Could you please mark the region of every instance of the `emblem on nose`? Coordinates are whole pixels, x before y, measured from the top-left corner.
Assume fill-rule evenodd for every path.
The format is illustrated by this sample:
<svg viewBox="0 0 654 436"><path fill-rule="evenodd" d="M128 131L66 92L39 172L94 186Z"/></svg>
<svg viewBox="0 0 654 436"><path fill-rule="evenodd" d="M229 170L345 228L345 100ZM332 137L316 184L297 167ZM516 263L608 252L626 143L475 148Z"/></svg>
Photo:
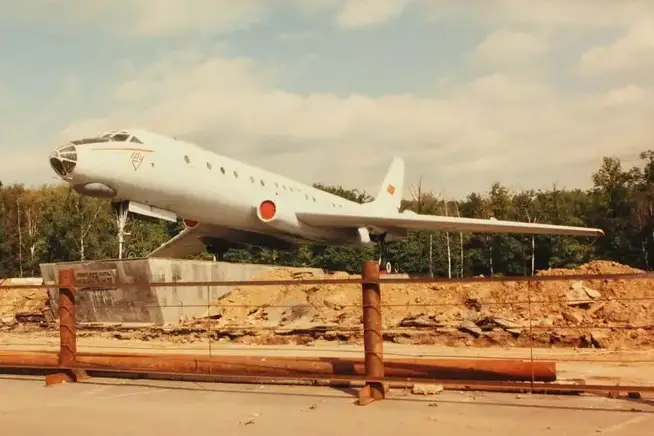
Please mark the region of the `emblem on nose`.
<svg viewBox="0 0 654 436"><path fill-rule="evenodd" d="M144 159L144 154L138 151L136 151L132 153L131 158L132 164L134 168L135 171L139 168Z"/></svg>

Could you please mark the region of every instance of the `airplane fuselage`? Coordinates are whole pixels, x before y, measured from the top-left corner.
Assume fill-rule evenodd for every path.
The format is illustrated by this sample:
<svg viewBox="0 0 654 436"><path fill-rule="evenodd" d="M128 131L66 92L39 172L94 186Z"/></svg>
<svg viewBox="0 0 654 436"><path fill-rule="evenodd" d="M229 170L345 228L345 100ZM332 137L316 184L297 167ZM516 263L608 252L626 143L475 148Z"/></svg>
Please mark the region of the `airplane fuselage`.
<svg viewBox="0 0 654 436"><path fill-rule="evenodd" d="M172 212L186 220L257 233L273 234L287 241L335 242L355 245L369 242L357 233L345 230L317 228L298 222L289 224L288 228L272 228L257 216L257 207L267 199L294 210L297 205L317 211L353 211L359 204L299 182L215 153L187 142L144 131L124 131L124 141L109 140L95 141L91 138L60 147L59 151L74 146L76 156L74 170L62 173L51 163L56 171L82 195L110 198L115 201L133 201ZM65 159L64 151L60 152L61 157Z"/></svg>

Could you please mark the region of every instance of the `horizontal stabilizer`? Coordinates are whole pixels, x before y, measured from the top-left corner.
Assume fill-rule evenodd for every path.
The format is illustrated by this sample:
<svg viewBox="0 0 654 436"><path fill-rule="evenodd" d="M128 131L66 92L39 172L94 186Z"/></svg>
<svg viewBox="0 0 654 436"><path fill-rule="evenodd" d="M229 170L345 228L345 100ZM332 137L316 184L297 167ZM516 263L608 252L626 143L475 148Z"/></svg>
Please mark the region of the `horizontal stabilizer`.
<svg viewBox="0 0 654 436"><path fill-rule="evenodd" d="M401 213L378 215L365 211L361 214L330 212L297 212L298 218L309 225L339 228L377 227L390 231L394 229L408 229L430 231L443 231L481 233L508 233L531 234L543 234L598 237L605 235L601 229L543 224L508 221L503 221L492 219L478 219Z"/></svg>

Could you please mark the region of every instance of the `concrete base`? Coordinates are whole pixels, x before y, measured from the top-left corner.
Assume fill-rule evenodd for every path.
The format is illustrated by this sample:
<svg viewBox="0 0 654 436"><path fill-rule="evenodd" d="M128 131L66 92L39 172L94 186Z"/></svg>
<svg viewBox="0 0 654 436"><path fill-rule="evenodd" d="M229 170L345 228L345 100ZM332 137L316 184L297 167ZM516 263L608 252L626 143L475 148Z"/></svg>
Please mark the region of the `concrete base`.
<svg viewBox="0 0 654 436"><path fill-rule="evenodd" d="M77 322L106 322L172 324L185 317L201 316L207 312L208 303L230 292L232 288L223 286L181 287L171 286L152 288L147 285L122 289L118 287L107 290L95 290L83 287L83 283L97 283L100 277L104 282L119 283L142 282L149 283L158 282L221 281L246 280L277 267L270 265L246 264L160 258L112 260L40 264L44 284L56 284L58 280L58 272L60 268L71 268L75 271L78 288L83 292L77 293ZM56 288L48 291L50 303L56 316L58 308L58 292Z"/></svg>

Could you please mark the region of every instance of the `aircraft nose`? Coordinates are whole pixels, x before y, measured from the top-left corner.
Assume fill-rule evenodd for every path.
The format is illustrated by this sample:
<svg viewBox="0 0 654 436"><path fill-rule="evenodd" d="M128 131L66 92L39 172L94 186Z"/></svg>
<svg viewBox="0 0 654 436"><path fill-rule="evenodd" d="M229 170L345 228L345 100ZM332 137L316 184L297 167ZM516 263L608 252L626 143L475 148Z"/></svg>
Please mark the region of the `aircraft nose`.
<svg viewBox="0 0 654 436"><path fill-rule="evenodd" d="M77 164L77 151L74 145L65 145L58 148L50 154L49 159L50 165L57 174L65 178L70 176L73 172Z"/></svg>

